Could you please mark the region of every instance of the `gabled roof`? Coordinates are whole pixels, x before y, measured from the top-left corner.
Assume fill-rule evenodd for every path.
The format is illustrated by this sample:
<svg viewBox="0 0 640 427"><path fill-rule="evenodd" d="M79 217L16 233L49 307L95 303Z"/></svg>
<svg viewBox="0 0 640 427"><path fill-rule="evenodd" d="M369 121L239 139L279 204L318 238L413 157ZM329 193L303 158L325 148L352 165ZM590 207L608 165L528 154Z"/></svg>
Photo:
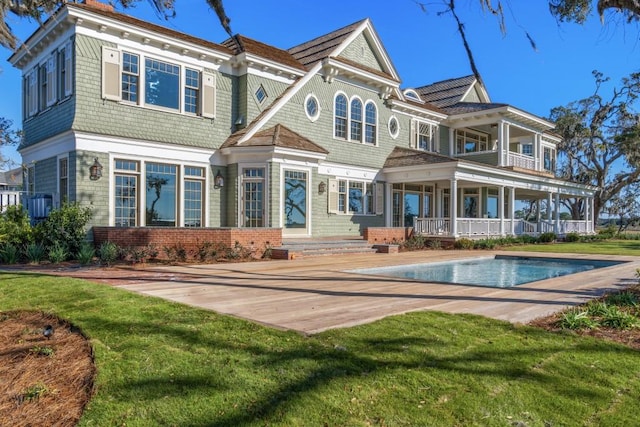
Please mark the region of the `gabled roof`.
<svg viewBox="0 0 640 427"><path fill-rule="evenodd" d="M248 53L294 68L305 71L305 67L288 52L286 51L241 35L235 35L235 36L224 41L222 45L235 52L233 54Z"/></svg>
<svg viewBox="0 0 640 427"><path fill-rule="evenodd" d="M23 181L22 169L23 168L19 167L14 169L6 171L0 171L0 185L5 186L13 187L22 185Z"/></svg>
<svg viewBox="0 0 640 427"><path fill-rule="evenodd" d="M301 135L278 123L277 125L268 129L257 132L252 137L245 141L240 145L237 138L230 138L223 144L221 148L239 147L246 147L269 146L293 149L323 154L328 154L327 150Z"/></svg>
<svg viewBox="0 0 640 427"><path fill-rule="evenodd" d="M308 69L319 61L327 57L349 37L366 19L354 23L329 33L288 49L288 52L298 61Z"/></svg>
<svg viewBox="0 0 640 427"><path fill-rule="evenodd" d="M384 164L383 168L389 168L411 166L418 166L427 164L431 164L455 162L459 162L459 160L454 158L431 152L427 152L419 150L401 147L396 146L388 156Z"/></svg>
<svg viewBox="0 0 640 427"><path fill-rule="evenodd" d="M425 101L433 104L438 107L447 107L453 105L462 101L465 96L476 82L476 78L472 75L450 79L434 83L414 89L421 97Z"/></svg>

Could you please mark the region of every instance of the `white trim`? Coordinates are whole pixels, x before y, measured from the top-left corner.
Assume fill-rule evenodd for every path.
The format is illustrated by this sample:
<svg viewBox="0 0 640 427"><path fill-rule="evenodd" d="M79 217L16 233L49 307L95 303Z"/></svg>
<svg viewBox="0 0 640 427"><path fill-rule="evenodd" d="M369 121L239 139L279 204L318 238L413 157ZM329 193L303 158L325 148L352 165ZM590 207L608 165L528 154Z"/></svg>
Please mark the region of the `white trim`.
<svg viewBox="0 0 640 427"><path fill-rule="evenodd" d="M240 228L256 228L258 227L245 227L243 219L243 198L244 194L243 179L243 169L264 169L263 184L264 182L263 195L263 220L264 226L259 228L264 228L268 227L270 218L269 214L271 201L269 190L269 162L248 162L246 163L237 163L236 189L237 199L237 210L236 225Z"/></svg>
<svg viewBox="0 0 640 427"><path fill-rule="evenodd" d="M279 226L282 230L283 237L310 237L312 233L313 193L312 168L289 164L280 164L280 193L279 197L280 201L278 211L279 209ZM285 187L284 183L285 179L285 170L306 172L307 180L306 198L305 202L306 206L306 228L305 233L286 233L287 230L284 225L284 197Z"/></svg>
<svg viewBox="0 0 640 427"><path fill-rule="evenodd" d="M379 180L379 170L377 169L359 167L355 166L330 163L324 163L318 166L318 175L324 175L338 178L351 179L370 181Z"/></svg>
<svg viewBox="0 0 640 427"><path fill-rule="evenodd" d="M396 140L401 132L401 128L400 123L398 119L395 115L392 114L389 118L387 122L387 128L389 135L392 139ZM397 127L395 134L391 132L391 123L393 119L396 123Z"/></svg>

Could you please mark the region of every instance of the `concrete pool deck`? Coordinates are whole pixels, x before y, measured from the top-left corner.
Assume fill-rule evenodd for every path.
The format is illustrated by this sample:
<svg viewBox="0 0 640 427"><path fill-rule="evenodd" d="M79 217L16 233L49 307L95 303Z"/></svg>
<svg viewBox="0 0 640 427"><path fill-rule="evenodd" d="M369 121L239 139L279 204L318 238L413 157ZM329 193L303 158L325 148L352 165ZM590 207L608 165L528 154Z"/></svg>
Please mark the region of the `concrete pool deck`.
<svg viewBox="0 0 640 427"><path fill-rule="evenodd" d="M392 315L424 310L434 310L452 313L470 313L516 323L524 323L584 302L610 291L618 290L638 282L635 274L640 265L640 258L627 256L588 255L487 251L420 251L395 254L374 254L339 256L330 255L286 261L145 267L157 273L154 277L113 286L250 320L277 328L288 329L310 334L333 328L346 327L367 323ZM522 256L627 261L623 264L507 288L497 288L431 283L346 272L351 269L389 266L485 257L499 254Z"/></svg>

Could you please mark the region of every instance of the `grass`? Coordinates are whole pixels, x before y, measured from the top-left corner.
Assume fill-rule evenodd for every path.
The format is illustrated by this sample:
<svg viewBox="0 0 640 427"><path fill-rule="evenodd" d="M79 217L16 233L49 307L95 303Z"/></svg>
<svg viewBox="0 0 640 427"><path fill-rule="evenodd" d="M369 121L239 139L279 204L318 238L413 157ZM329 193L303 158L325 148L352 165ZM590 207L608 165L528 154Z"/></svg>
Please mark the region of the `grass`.
<svg viewBox="0 0 640 427"><path fill-rule="evenodd" d="M640 372L638 351L613 343L567 333L559 334L475 316L425 312L396 316L354 328L334 330L309 337L268 328L247 321L75 279L16 273L0 273L0 310L36 309L57 314L81 328L93 344L98 372L96 392L79 425L84 426L122 425L133 426L177 425L184 426L340 425L359 426L449 425L482 426L634 425L640 416Z"/></svg>
<svg viewBox="0 0 640 427"><path fill-rule="evenodd" d="M640 256L640 241L632 240L613 240L606 240L590 242L557 243L553 244L542 244L505 247L504 250L513 251L543 252L558 253L571 253L592 254L615 255L619 255Z"/></svg>

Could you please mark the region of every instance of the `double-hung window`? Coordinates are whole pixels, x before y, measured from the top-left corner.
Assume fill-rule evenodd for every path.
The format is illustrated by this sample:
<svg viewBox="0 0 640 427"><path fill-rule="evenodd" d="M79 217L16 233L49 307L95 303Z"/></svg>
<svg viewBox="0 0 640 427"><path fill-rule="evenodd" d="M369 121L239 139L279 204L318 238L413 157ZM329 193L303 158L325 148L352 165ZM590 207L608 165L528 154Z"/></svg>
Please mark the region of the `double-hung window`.
<svg viewBox="0 0 640 427"><path fill-rule="evenodd" d="M551 172L555 172L556 164L556 152L555 148L549 147L543 147L543 166L545 171Z"/></svg>
<svg viewBox="0 0 640 427"><path fill-rule="evenodd" d="M374 145L377 143L377 108L374 102L369 100L365 102L354 96L349 102L346 95L342 93L338 93L335 98L334 103L334 137L367 144Z"/></svg>
<svg viewBox="0 0 640 427"><path fill-rule="evenodd" d="M199 114L200 92L200 74L197 70L186 68L185 73L185 88L184 92L185 100L185 112L193 114Z"/></svg>
<svg viewBox="0 0 640 427"><path fill-rule="evenodd" d="M114 183L115 189L114 193L115 225L122 227L133 227L139 225L138 201L139 197L139 180L140 176L139 169L139 162L128 160L115 160L114 169Z"/></svg>
<svg viewBox="0 0 640 427"><path fill-rule="evenodd" d="M347 99L345 95L340 94L335 97L334 125L334 135L336 138L340 138L347 139Z"/></svg>
<svg viewBox="0 0 640 427"><path fill-rule="evenodd" d="M122 81L121 79L122 100L136 103L138 102L139 84L139 56L131 53L123 52L122 57Z"/></svg>
<svg viewBox="0 0 640 427"><path fill-rule="evenodd" d="M68 164L68 157L61 157L58 161L58 172L59 180L58 184L59 188L60 200L61 203L68 201L68 181L69 177Z"/></svg>
<svg viewBox="0 0 640 427"><path fill-rule="evenodd" d="M412 146L417 149L424 151L438 152L438 146L437 142L438 136L438 128L437 124L421 121L414 120L412 123L412 132L411 136L412 140Z"/></svg>
<svg viewBox="0 0 640 427"><path fill-rule="evenodd" d="M350 139L356 141L361 141L362 137L362 103L358 98L351 100L351 114Z"/></svg>
<svg viewBox="0 0 640 427"><path fill-rule="evenodd" d="M354 180L329 180L329 212L334 213L361 215L372 215L382 213L383 205L383 186L369 182Z"/></svg>
<svg viewBox="0 0 640 427"><path fill-rule="evenodd" d="M375 145L377 140L377 112L376 105L372 102L368 102L365 107L365 143Z"/></svg>

